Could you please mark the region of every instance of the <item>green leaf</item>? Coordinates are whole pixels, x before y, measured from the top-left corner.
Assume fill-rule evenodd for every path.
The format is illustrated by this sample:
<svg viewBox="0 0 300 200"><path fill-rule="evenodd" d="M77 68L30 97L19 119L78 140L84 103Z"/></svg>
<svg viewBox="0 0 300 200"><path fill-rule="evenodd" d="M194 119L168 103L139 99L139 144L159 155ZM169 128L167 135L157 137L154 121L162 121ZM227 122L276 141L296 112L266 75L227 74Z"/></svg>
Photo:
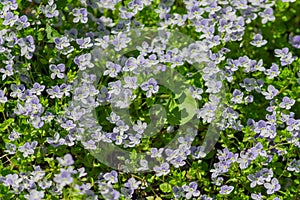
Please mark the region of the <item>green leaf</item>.
<svg viewBox="0 0 300 200"><path fill-rule="evenodd" d="M0 112L3 112L4 110L4 104L0 104Z"/></svg>
<svg viewBox="0 0 300 200"><path fill-rule="evenodd" d="M161 185L159 186L162 192L167 193L171 192L172 190L172 188L170 184L168 183L161 183L163 184L159 184Z"/></svg>
<svg viewBox="0 0 300 200"><path fill-rule="evenodd" d="M179 97L183 99L180 99L182 103L180 104L179 105L180 111L182 112L181 117L181 124L184 124L190 121L196 114L197 107L197 103L195 99L189 93L189 91L188 91L184 93L183 93L181 97Z"/></svg>
<svg viewBox="0 0 300 200"><path fill-rule="evenodd" d="M60 35L55 29L50 26L51 25L46 24L46 28L47 40L48 38L49 42L53 42L53 39L56 37L60 37Z"/></svg>
<svg viewBox="0 0 300 200"><path fill-rule="evenodd" d="M167 118L168 122L172 125L176 125L180 124L181 120L180 122L181 118L181 113L178 106L177 108L176 106L176 108L172 110L172 111L167 114L168 115Z"/></svg>
<svg viewBox="0 0 300 200"><path fill-rule="evenodd" d="M177 184L179 181L177 179L173 179L168 182L173 185L177 185Z"/></svg>
<svg viewBox="0 0 300 200"><path fill-rule="evenodd" d="M48 24L46 24L46 29L47 39L50 40L51 39L52 27Z"/></svg>
<svg viewBox="0 0 300 200"><path fill-rule="evenodd" d="M134 161L137 159L137 152L134 148L134 151L133 149L130 155L130 159Z"/></svg>
<svg viewBox="0 0 300 200"><path fill-rule="evenodd" d="M1 124L0 125L0 132L2 132L6 130L14 121L14 118L10 118L6 120Z"/></svg>
<svg viewBox="0 0 300 200"><path fill-rule="evenodd" d="M155 176L154 176L150 174L147 176L147 182L152 183L154 182Z"/></svg>
<svg viewBox="0 0 300 200"><path fill-rule="evenodd" d="M37 35L38 41L42 41L44 38L42 33L40 32L39 31Z"/></svg>

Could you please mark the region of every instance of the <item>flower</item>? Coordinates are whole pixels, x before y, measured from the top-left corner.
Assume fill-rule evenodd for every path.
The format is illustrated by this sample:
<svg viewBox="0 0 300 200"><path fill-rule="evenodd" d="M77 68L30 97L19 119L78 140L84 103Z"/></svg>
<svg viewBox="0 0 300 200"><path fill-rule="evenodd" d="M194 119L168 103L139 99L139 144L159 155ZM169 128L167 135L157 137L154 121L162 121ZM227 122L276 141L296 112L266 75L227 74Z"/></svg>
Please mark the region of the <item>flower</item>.
<svg viewBox="0 0 300 200"><path fill-rule="evenodd" d="M265 70L265 68L263 66L263 60L261 59L257 62L256 60L252 60L250 61L251 65L250 67L250 71L260 71L264 72Z"/></svg>
<svg viewBox="0 0 300 200"><path fill-rule="evenodd" d="M30 200L41 200L43 199L45 194L44 195L44 191L38 191L35 189L31 190L30 189L30 193L23 196L27 199Z"/></svg>
<svg viewBox="0 0 300 200"><path fill-rule="evenodd" d="M149 169L148 165L148 161L143 159L144 160L140 160L140 165L142 167L140 167L136 170L140 171L144 171Z"/></svg>
<svg viewBox="0 0 300 200"><path fill-rule="evenodd" d="M121 70L121 66L117 64L115 64L112 62L108 61L107 63L106 61L106 66L107 70L104 71L103 75L108 75L113 78L117 76L119 72L120 74Z"/></svg>
<svg viewBox="0 0 300 200"><path fill-rule="evenodd" d="M92 64L91 61L91 54L89 53L85 54L83 54L79 56L76 56L74 59L75 64L77 64L80 70L85 70L87 68L93 68L94 66L93 62Z"/></svg>
<svg viewBox="0 0 300 200"><path fill-rule="evenodd" d="M279 92L273 85L269 85L267 89L268 92L261 92L265 97L267 100L270 100L274 98Z"/></svg>
<svg viewBox="0 0 300 200"><path fill-rule="evenodd" d="M44 13L47 18L50 18L57 17L59 14L58 10L56 10L57 6L58 5L54 4L54 0L49 0L47 5L46 6L42 6L41 9L43 13Z"/></svg>
<svg viewBox="0 0 300 200"><path fill-rule="evenodd" d="M78 23L80 21L82 23L87 23L88 19L87 14L87 9L85 8L74 8L72 11L73 16L75 16L75 18L73 20L74 23Z"/></svg>
<svg viewBox="0 0 300 200"><path fill-rule="evenodd" d="M222 83L221 81L217 81L214 79L209 79L206 83L205 81L205 86L206 86L209 88L205 91L208 93L216 93L220 92L220 91L222 87Z"/></svg>
<svg viewBox="0 0 300 200"><path fill-rule="evenodd" d="M103 178L108 182L106 183L113 184L118 182L118 174L117 172L113 170L114 171L112 171L109 173L105 173L103 177Z"/></svg>
<svg viewBox="0 0 300 200"><path fill-rule="evenodd" d="M45 89L45 85L41 85L38 83L34 83L33 86L34 87L30 90L32 94L41 95L41 92Z"/></svg>
<svg viewBox="0 0 300 200"><path fill-rule="evenodd" d="M33 53L35 50L35 46L33 37L30 35L28 36L24 37L26 38L21 38L17 40L17 44L21 47L21 56L25 56L27 59L31 59L33 57Z"/></svg>
<svg viewBox="0 0 300 200"><path fill-rule="evenodd" d="M73 178L70 170L69 169L65 169L61 168L60 171L60 173L56 175L55 176L53 180L57 183L60 184L61 187L63 187L72 183L73 182Z"/></svg>
<svg viewBox="0 0 300 200"><path fill-rule="evenodd" d="M255 194L256 193L251 193L251 198L254 200L262 200L263 198L262 194L261 193Z"/></svg>
<svg viewBox="0 0 300 200"><path fill-rule="evenodd" d="M120 0L100 0L99 3L99 4L101 7L102 8L110 9L111 10L115 10L115 7Z"/></svg>
<svg viewBox="0 0 300 200"><path fill-rule="evenodd" d="M271 183L264 183L264 186L267 190L267 194L272 194L277 191L280 190L281 187L277 179L275 178L274 177L271 181Z"/></svg>
<svg viewBox="0 0 300 200"><path fill-rule="evenodd" d="M74 162L73 158L72 158L71 154L67 154L62 158L58 157L57 159L62 166L69 166L73 164Z"/></svg>
<svg viewBox="0 0 300 200"><path fill-rule="evenodd" d="M287 168L288 171L296 171L294 172L299 173L300 171L300 160L293 159L289 164L289 166Z"/></svg>
<svg viewBox="0 0 300 200"><path fill-rule="evenodd" d="M140 86L143 91L147 91L146 95L148 98L152 96L152 94L157 93L159 89L159 87L156 80L154 78L150 78L147 82L143 82Z"/></svg>
<svg viewBox="0 0 300 200"><path fill-rule="evenodd" d="M64 83L59 86L59 87L62 92L65 96L70 96L71 85L67 85Z"/></svg>
<svg viewBox="0 0 300 200"><path fill-rule="evenodd" d="M56 85L57 86L52 86L51 89L48 89L46 90L47 92L50 96L50 98L62 98L64 93L62 92L61 91L60 87Z"/></svg>
<svg viewBox="0 0 300 200"><path fill-rule="evenodd" d="M238 104L242 103L242 101L244 93L237 89L236 88L233 92L233 94L231 100L233 102Z"/></svg>
<svg viewBox="0 0 300 200"><path fill-rule="evenodd" d="M136 179L132 177L133 178L128 179L126 183L124 183L124 186L133 190L134 190L138 189L140 184L141 184L141 181L136 181Z"/></svg>
<svg viewBox="0 0 300 200"><path fill-rule="evenodd" d="M0 103L4 103L3 104L7 102L7 97L5 96L5 92L4 91L0 89Z"/></svg>
<svg viewBox="0 0 300 200"><path fill-rule="evenodd" d="M138 67L138 63L137 59L136 59L132 57L131 57L125 61L125 66L124 64L123 70L124 72L133 71Z"/></svg>
<svg viewBox="0 0 300 200"><path fill-rule="evenodd" d="M74 128L76 127L76 123L75 125L72 120L67 120L67 121L61 124L61 127L67 130L68 131L69 131Z"/></svg>
<svg viewBox="0 0 300 200"><path fill-rule="evenodd" d="M18 8L18 4L16 0L6 0L2 2L0 3L2 3L4 7L3 10L16 10Z"/></svg>
<svg viewBox="0 0 300 200"><path fill-rule="evenodd" d="M221 186L220 190L220 194L226 195L231 193L234 189L234 186L222 185L224 186Z"/></svg>
<svg viewBox="0 0 300 200"><path fill-rule="evenodd" d="M244 151L240 152L240 158L237 159L237 164L238 162L241 169L246 169L249 165L252 160L250 157L249 153Z"/></svg>
<svg viewBox="0 0 300 200"><path fill-rule="evenodd" d="M13 69L12 65L8 64L10 65L6 65L4 70L2 67L0 70L1 73L3 73L2 77L2 81L6 79L6 77L11 76L15 73L13 73Z"/></svg>
<svg viewBox="0 0 300 200"><path fill-rule="evenodd" d="M61 146L59 145L63 145L65 144L65 140L62 138L60 138L60 134L56 132L57 133L55 133L53 138L52 138L49 137L45 140L54 147Z"/></svg>
<svg viewBox="0 0 300 200"><path fill-rule="evenodd" d="M9 136L8 137L11 141L15 141L15 140L19 139L21 134L14 130L13 130Z"/></svg>
<svg viewBox="0 0 300 200"><path fill-rule="evenodd" d="M253 188L257 185L262 185L264 183L260 178L261 174L259 172L255 174L251 174L247 176L248 180L249 180L251 181L250 186L252 188Z"/></svg>
<svg viewBox="0 0 300 200"><path fill-rule="evenodd" d="M152 169L156 172L157 177L158 176L166 175L170 172L169 165L166 161L164 164L163 162L160 166L156 166Z"/></svg>
<svg viewBox="0 0 300 200"><path fill-rule="evenodd" d="M82 142L83 146L87 149L95 150L97 148L96 143L96 142L92 140L88 140L87 142Z"/></svg>
<svg viewBox="0 0 300 200"><path fill-rule="evenodd" d="M295 2L297 0L282 0L282 2Z"/></svg>
<svg viewBox="0 0 300 200"><path fill-rule="evenodd" d="M264 24L265 24L269 21L273 21L275 20L275 16L273 14L273 9L269 7L268 8L264 8L266 9L262 12L259 12L259 14L262 18L262 21L260 21Z"/></svg>
<svg viewBox="0 0 300 200"><path fill-rule="evenodd" d="M272 63L272 66L264 72L267 76L268 74L268 79L271 79L278 76L280 73L280 71L278 65L274 63Z"/></svg>
<svg viewBox="0 0 300 200"><path fill-rule="evenodd" d="M123 50L122 49L127 47L127 42L128 44L131 40L132 39L126 36L128 35L124 34L126 33L120 32L118 34L114 36L113 40L111 42L115 48L113 48L117 51Z"/></svg>
<svg viewBox="0 0 300 200"><path fill-rule="evenodd" d="M261 34L256 34L253 36L253 40L249 43L252 45L258 47L260 47L268 43L267 42L266 40L263 40L263 38Z"/></svg>
<svg viewBox="0 0 300 200"><path fill-rule="evenodd" d="M6 143L4 152L7 152L9 154L15 154L16 152L16 145L11 143Z"/></svg>
<svg viewBox="0 0 300 200"><path fill-rule="evenodd" d="M159 149L155 148L151 148L151 150L150 154L151 158L155 158L163 156L162 155L162 153L164 149L162 148Z"/></svg>
<svg viewBox="0 0 300 200"><path fill-rule="evenodd" d="M30 23L28 21L28 17L25 15L24 15L20 17L17 22L17 29L19 30L24 29L30 26Z"/></svg>
<svg viewBox="0 0 300 200"><path fill-rule="evenodd" d="M122 136L129 128L129 126L125 124L126 123L122 120L118 120L116 123L116 127L114 127L113 132L116 133L120 133Z"/></svg>
<svg viewBox="0 0 300 200"><path fill-rule="evenodd" d="M206 102L208 103L205 103L203 107L199 110L199 109L196 110L197 116L198 118L202 118L204 122L210 123L214 118L215 116L215 110L217 109L217 105L215 103L211 102Z"/></svg>
<svg viewBox="0 0 300 200"><path fill-rule="evenodd" d="M38 182L38 184L41 188L42 189L44 190L51 187L52 183L52 182L50 179L48 182L47 178L42 179L44 180Z"/></svg>
<svg viewBox="0 0 300 200"><path fill-rule="evenodd" d="M38 143L37 141L32 141L34 142L29 143L31 142L26 142L24 145L19 147L18 150L23 153L24 158L25 157L29 157L27 156L30 155L34 154L34 151Z"/></svg>
<svg viewBox="0 0 300 200"><path fill-rule="evenodd" d="M101 38L96 38L95 41L94 45L96 46L100 46L104 49L105 49L109 46L108 42L109 44L109 36L107 35L105 36L104 36Z"/></svg>
<svg viewBox="0 0 300 200"><path fill-rule="evenodd" d="M12 27L17 21L19 17L17 16L19 15L14 15L12 12L8 11L5 15L5 19L2 23L3 25Z"/></svg>
<svg viewBox="0 0 300 200"><path fill-rule="evenodd" d="M201 95L203 92L202 88L197 88L193 86L191 86L190 89L189 89L192 95L192 97L198 100L201 100L202 99Z"/></svg>
<svg viewBox="0 0 300 200"><path fill-rule="evenodd" d="M64 36L60 38L54 38L54 42L56 46L55 47L60 50L62 50L70 46L70 42L68 38L65 36Z"/></svg>
<svg viewBox="0 0 300 200"><path fill-rule="evenodd" d="M125 78L124 76L124 81L125 83L123 87L125 88L136 89L137 89L138 85L137 84L137 77L133 76L134 77L127 76Z"/></svg>
<svg viewBox="0 0 300 200"><path fill-rule="evenodd" d="M60 64L56 65L52 64L49 66L50 70L54 73L51 74L51 78L54 79L55 79L56 76L61 79L65 77L64 73L63 73L65 70L65 66L64 64Z"/></svg>
<svg viewBox="0 0 300 200"><path fill-rule="evenodd" d="M289 53L289 50L286 46L285 48L279 49L275 49L275 55L276 57L280 57L281 65L284 66L291 64L295 59L292 55L290 51Z"/></svg>
<svg viewBox="0 0 300 200"><path fill-rule="evenodd" d="M140 53L140 55L145 56L149 53L151 53L153 49L146 41L143 41L141 46L138 46L136 47L137 49Z"/></svg>
<svg viewBox="0 0 300 200"><path fill-rule="evenodd" d="M286 96L284 97L283 97L282 101L279 105L279 107L284 108L288 110L295 104L295 100L294 99L290 99L290 98Z"/></svg>
<svg viewBox="0 0 300 200"><path fill-rule="evenodd" d="M137 124L133 125L133 130L140 134L142 134L147 127L147 123L143 122L143 123L139 120L138 119Z"/></svg>
<svg viewBox="0 0 300 200"><path fill-rule="evenodd" d="M198 186L196 182L191 182L188 186L186 185L182 186L183 190L187 193L185 195L186 199L191 199L193 197L198 197L200 195L200 191L198 190L197 189Z"/></svg>
<svg viewBox="0 0 300 200"><path fill-rule="evenodd" d="M87 49L93 46L92 41L91 43L91 38L89 37L85 37L87 38L82 38L76 39L76 43L80 46L78 47L82 49Z"/></svg>
<svg viewBox="0 0 300 200"><path fill-rule="evenodd" d="M291 36L289 37L289 41L292 46L298 49L300 48L300 35L297 35L293 37Z"/></svg>

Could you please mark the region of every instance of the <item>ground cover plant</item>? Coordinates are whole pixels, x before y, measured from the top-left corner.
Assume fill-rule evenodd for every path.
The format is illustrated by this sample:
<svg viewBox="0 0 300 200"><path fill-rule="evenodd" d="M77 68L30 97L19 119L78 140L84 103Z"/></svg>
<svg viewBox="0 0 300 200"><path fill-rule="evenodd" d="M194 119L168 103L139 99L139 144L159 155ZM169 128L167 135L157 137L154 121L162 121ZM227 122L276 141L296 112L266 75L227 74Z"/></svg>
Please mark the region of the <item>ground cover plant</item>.
<svg viewBox="0 0 300 200"><path fill-rule="evenodd" d="M30 200L49 199L109 199L144 199L148 200L171 199L228 199L232 200L263 199L273 200L300 199L300 160L299 156L300 120L300 86L300 1L293 0L91 0L0 0L0 199L26 199Z"/></svg>

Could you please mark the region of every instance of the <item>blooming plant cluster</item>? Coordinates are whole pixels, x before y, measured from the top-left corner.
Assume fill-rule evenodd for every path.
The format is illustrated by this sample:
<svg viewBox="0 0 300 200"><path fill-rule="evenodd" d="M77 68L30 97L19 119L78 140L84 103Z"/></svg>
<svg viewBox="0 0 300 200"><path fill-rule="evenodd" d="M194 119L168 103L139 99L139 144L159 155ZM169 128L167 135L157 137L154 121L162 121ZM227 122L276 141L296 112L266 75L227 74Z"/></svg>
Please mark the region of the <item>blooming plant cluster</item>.
<svg viewBox="0 0 300 200"><path fill-rule="evenodd" d="M242 200L259 199L279 200L300 198L300 110L298 106L300 102L300 28L300 1L291 0L81 0L0 0L0 199L26 199L30 200L53 199L127 200L132 199L160 200L165 199L197 199L204 200L223 199Z"/></svg>

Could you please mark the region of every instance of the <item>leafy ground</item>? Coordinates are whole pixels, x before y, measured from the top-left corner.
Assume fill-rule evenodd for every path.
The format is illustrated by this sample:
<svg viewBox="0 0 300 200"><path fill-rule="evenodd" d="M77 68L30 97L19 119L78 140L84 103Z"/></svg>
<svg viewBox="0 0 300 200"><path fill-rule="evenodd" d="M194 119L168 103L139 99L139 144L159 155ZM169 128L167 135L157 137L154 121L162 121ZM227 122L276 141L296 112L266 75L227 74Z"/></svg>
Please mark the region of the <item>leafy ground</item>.
<svg viewBox="0 0 300 200"><path fill-rule="evenodd" d="M300 169L299 147L300 125L299 93L300 75L300 0L136 0L81 0L51 1L0 0L0 7L0 167L0 199L110 199L202 199L228 199L232 200L263 199L300 199L299 173Z"/></svg>

